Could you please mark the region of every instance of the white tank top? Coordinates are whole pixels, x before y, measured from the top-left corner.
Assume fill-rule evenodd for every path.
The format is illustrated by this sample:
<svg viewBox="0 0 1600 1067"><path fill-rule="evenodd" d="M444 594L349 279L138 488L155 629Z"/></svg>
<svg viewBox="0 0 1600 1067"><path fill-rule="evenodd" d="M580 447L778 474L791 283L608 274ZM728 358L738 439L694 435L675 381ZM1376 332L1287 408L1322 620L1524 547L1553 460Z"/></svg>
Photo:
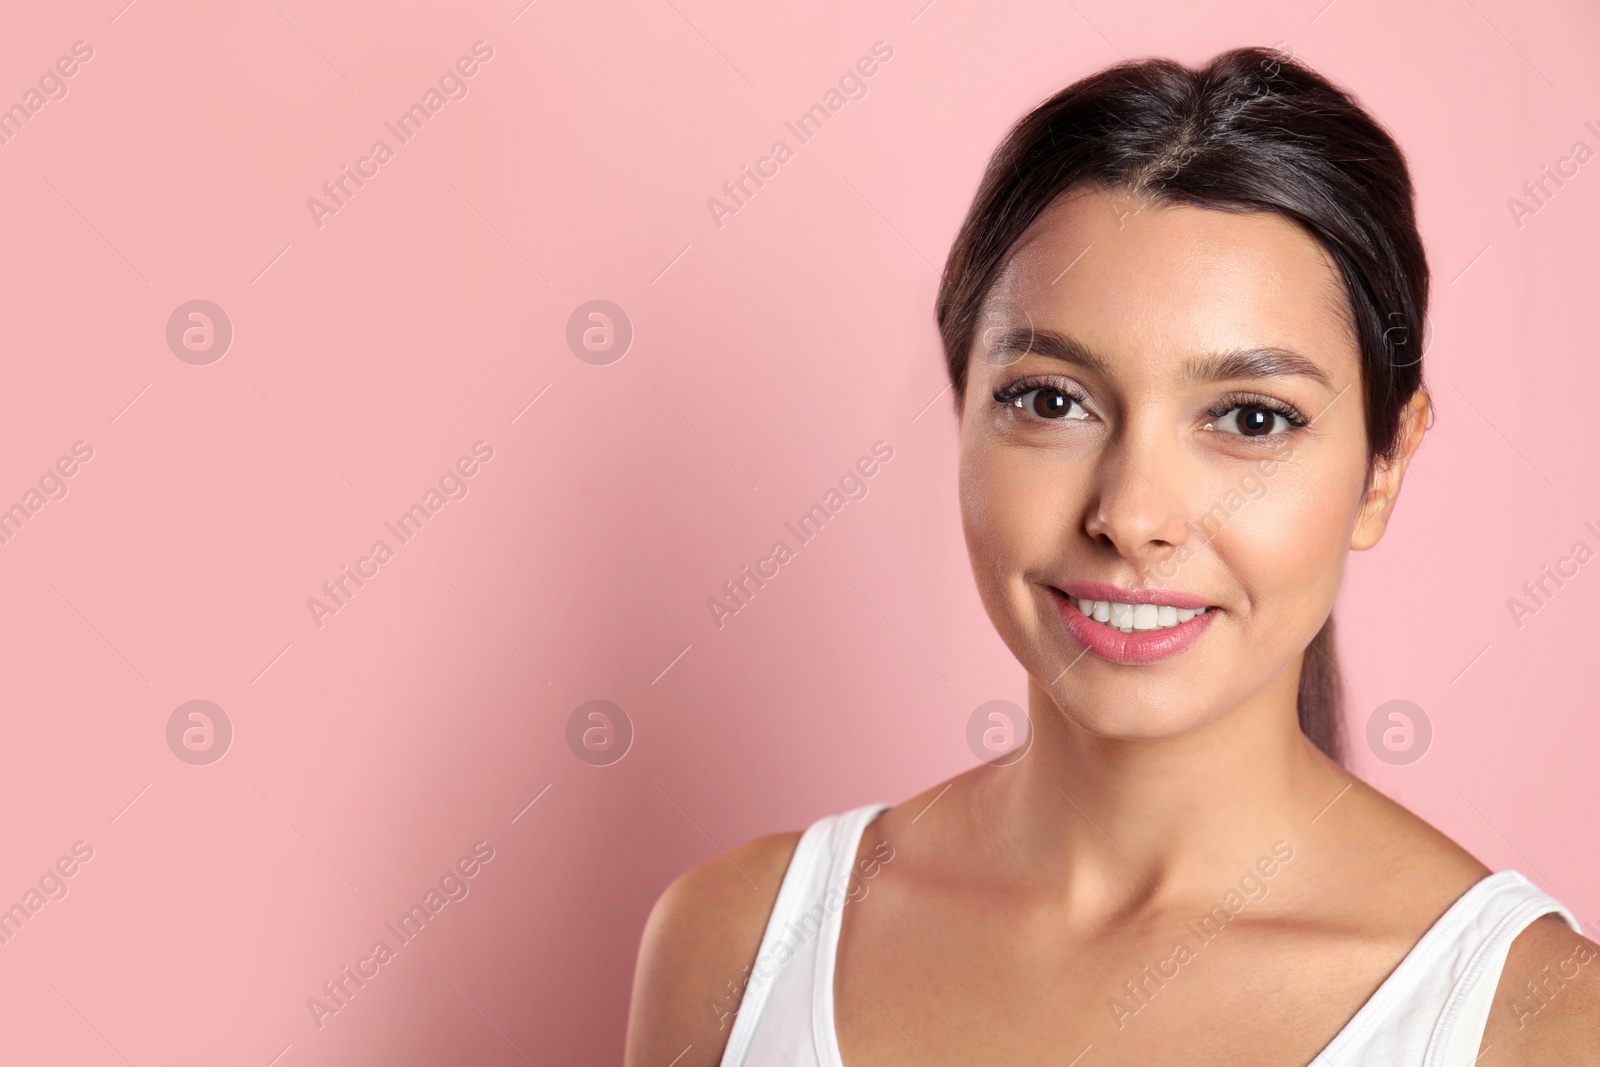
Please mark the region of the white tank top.
<svg viewBox="0 0 1600 1067"><path fill-rule="evenodd" d="M1316 1062L1379 1064L1392 1067L1471 1067L1475 1062L1498 981L1513 940L1534 920L1553 911L1578 932L1577 917L1514 869L1488 875L1468 890L1435 922L1358 1012L1321 1052ZM888 804L873 804L818 820L803 833L784 876L720 1063L724 1067L843 1067L834 1024L835 956L849 879L864 829Z"/></svg>

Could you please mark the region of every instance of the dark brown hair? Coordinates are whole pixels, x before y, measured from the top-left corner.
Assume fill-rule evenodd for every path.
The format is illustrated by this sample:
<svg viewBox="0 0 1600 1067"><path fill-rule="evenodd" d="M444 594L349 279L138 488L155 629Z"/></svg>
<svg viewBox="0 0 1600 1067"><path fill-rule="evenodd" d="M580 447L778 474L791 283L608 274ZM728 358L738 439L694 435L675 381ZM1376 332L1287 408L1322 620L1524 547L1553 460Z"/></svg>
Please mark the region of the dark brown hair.
<svg viewBox="0 0 1600 1067"><path fill-rule="evenodd" d="M1123 62L1076 82L1049 98L1016 123L994 153L944 267L936 314L959 412L975 330L992 285L1016 243L1040 214L1064 192L1076 186L1125 189L1160 204L1185 204L1221 210L1276 213L1297 221L1331 255L1342 277L1360 350L1369 480L1376 464L1397 458L1401 412L1422 384L1421 358L1430 275L1415 218L1413 189L1403 155L1393 138L1350 95L1304 65L1273 49L1247 48L1224 52L1197 70L1160 57ZM1298 685L1300 730L1323 752L1341 761L1343 700L1330 615L1307 648Z"/></svg>

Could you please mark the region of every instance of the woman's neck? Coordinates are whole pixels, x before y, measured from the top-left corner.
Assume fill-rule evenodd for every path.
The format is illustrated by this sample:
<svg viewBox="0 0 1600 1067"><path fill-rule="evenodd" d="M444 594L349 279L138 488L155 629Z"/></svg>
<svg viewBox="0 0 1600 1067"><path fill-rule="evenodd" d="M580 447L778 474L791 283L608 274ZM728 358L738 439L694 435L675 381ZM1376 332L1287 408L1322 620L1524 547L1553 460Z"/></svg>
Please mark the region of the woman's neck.
<svg viewBox="0 0 1600 1067"><path fill-rule="evenodd" d="M1013 866L1019 880L1054 888L1068 906L1088 916L1211 894L1238 879L1240 863L1250 864L1281 840L1293 847L1306 844L1312 821L1348 784L1351 776L1318 751L1300 732L1294 705L1298 663L1280 680L1209 723L1171 738L1127 740L1092 735L1073 722L1037 681L1030 683L1030 715L1034 732L1029 753L1012 766L981 769L974 797L974 817L993 820L997 862Z"/></svg>

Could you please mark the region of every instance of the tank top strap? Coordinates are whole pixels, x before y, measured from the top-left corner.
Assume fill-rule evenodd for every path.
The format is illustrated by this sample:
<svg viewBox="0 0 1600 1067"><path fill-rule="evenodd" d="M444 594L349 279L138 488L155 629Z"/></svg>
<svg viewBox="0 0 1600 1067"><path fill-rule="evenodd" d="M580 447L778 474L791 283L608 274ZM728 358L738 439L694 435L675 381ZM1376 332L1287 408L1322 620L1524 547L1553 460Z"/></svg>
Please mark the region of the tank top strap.
<svg viewBox="0 0 1600 1067"><path fill-rule="evenodd" d="M834 828L827 885L825 889L811 1001L813 1038L821 1067L839 1067L835 1023L834 982L844 903L848 900L849 884L860 842L866 828L889 804L873 804L843 814Z"/></svg>
<svg viewBox="0 0 1600 1067"><path fill-rule="evenodd" d="M1557 913L1576 931L1579 923L1573 914L1515 870L1505 870L1485 877L1460 896L1422 937L1338 1035L1311 1061L1318 1067L1336 1067L1356 1063L1417 1063L1425 1067L1471 1067L1475 1062L1493 998L1511 943L1529 924L1544 914Z"/></svg>
<svg viewBox="0 0 1600 1067"><path fill-rule="evenodd" d="M1453 983L1424 1061L1424 1067L1468 1067L1477 1063L1480 1047L1502 973L1513 942L1529 925L1546 914L1556 913L1576 932L1582 933L1579 921L1569 909L1545 893L1518 871L1508 869L1483 880L1490 887L1481 906L1469 920L1470 935L1464 938L1463 950L1450 960L1449 975Z"/></svg>
<svg viewBox="0 0 1600 1067"><path fill-rule="evenodd" d="M802 833L783 878L738 1007L720 1067L744 1067L755 1050L780 1049L796 1064L816 1064L820 1051L816 1042L825 1035L831 1048L833 960L839 932L839 914L845 902L852 865L864 828L889 804L872 804L818 819Z"/></svg>

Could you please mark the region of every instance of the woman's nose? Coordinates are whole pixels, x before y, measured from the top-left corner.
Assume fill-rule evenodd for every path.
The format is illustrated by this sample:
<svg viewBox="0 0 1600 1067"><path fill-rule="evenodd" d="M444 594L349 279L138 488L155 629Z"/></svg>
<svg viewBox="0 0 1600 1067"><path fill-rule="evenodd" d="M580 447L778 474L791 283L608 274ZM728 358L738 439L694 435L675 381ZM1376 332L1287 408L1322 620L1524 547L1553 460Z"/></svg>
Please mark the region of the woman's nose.
<svg viewBox="0 0 1600 1067"><path fill-rule="evenodd" d="M1143 563L1162 556L1183 545L1191 534L1186 503L1189 484L1175 446L1146 441L1119 440L1114 437L1108 439L1093 482L1095 489L1086 510L1084 531L1093 539L1103 542L1125 558Z"/></svg>

